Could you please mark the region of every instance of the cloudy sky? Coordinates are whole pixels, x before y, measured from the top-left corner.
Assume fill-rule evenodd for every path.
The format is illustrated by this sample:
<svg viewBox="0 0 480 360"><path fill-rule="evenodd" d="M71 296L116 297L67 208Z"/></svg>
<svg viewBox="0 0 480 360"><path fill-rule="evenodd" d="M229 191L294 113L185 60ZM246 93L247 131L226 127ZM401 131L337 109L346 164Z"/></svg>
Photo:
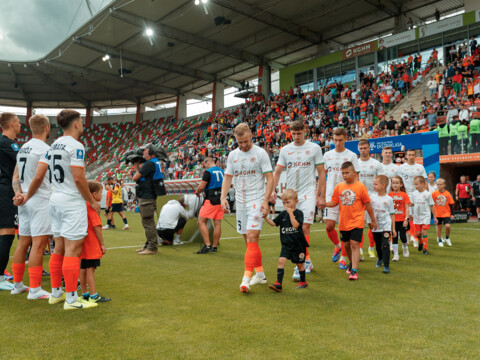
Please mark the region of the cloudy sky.
<svg viewBox="0 0 480 360"><path fill-rule="evenodd" d="M0 12L1 16L0 27L0 60L35 60L44 56L52 50L82 25L91 18L87 4L87 0L0 0ZM89 0L94 14L108 4L111 0Z"/></svg>

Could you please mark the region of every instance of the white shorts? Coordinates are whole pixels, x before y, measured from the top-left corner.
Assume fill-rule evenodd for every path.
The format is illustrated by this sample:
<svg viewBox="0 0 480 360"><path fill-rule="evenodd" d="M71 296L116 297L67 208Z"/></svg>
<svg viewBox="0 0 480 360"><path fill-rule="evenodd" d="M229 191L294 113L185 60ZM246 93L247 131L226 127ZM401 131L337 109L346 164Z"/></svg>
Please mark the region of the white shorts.
<svg viewBox="0 0 480 360"><path fill-rule="evenodd" d="M252 208L245 210L237 210L236 212L237 228L237 232L243 235L246 234L247 230L257 230L262 231L263 219L262 214L260 210L260 204L255 204Z"/></svg>
<svg viewBox="0 0 480 360"><path fill-rule="evenodd" d="M50 199L50 216L52 233L54 237L63 237L69 240L83 240L87 234L88 224L86 202L83 200L72 199L71 197L65 197L63 194L53 193Z"/></svg>
<svg viewBox="0 0 480 360"><path fill-rule="evenodd" d="M315 211L316 203L315 199L312 198L308 199L299 199L299 201L296 208L303 212L304 220L303 222L307 224L312 224L314 223L315 215Z"/></svg>
<svg viewBox="0 0 480 360"><path fill-rule="evenodd" d="M19 231L20 236L34 237L52 234L50 221L49 208L49 199L36 196L34 196L24 205L18 207Z"/></svg>
<svg viewBox="0 0 480 360"><path fill-rule="evenodd" d="M328 207L324 209L323 218L325 220L332 220L338 223L339 219L339 205L338 205L334 207Z"/></svg>

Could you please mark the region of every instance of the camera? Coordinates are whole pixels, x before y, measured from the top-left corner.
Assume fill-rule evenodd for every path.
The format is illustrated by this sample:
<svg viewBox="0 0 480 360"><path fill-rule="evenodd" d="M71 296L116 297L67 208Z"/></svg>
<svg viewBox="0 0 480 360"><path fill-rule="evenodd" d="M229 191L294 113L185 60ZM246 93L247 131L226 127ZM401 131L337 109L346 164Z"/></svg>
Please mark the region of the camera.
<svg viewBox="0 0 480 360"><path fill-rule="evenodd" d="M130 150L125 153L123 160L128 164L144 163L146 161L143 157L143 153L145 149L149 149L149 153L155 155L156 158L161 161L168 161L169 159L168 155L164 148L159 146L155 146L154 144L150 143L145 145L134 150Z"/></svg>

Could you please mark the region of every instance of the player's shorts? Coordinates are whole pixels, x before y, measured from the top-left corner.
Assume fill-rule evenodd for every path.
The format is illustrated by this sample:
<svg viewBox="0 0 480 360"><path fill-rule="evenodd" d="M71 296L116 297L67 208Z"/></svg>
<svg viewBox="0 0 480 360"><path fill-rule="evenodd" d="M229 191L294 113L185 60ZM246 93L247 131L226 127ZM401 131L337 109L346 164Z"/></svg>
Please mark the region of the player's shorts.
<svg viewBox="0 0 480 360"><path fill-rule="evenodd" d="M451 222L451 218L449 217L440 217L442 218L437 218L438 221L438 225L446 224L450 224Z"/></svg>
<svg viewBox="0 0 480 360"><path fill-rule="evenodd" d="M242 210L237 209L236 213L237 227L237 232L243 235L246 234L247 230L257 230L262 231L263 219L262 214L260 210L260 204L254 204L250 209Z"/></svg>
<svg viewBox="0 0 480 360"><path fill-rule="evenodd" d="M51 195L49 208L52 233L54 237L63 237L69 240L83 240L87 234L88 222L87 215L86 202L82 199L73 199L60 193L55 193Z"/></svg>
<svg viewBox="0 0 480 360"><path fill-rule="evenodd" d="M480 196L476 196L475 199L475 204L474 204L476 208L480 207Z"/></svg>
<svg viewBox="0 0 480 360"><path fill-rule="evenodd" d="M25 205L18 207L19 231L19 236L34 236L52 235L50 220L49 207L49 199L33 196Z"/></svg>
<svg viewBox="0 0 480 360"><path fill-rule="evenodd" d="M81 259L80 264L80 269L96 268L100 266L100 259Z"/></svg>
<svg viewBox="0 0 480 360"><path fill-rule="evenodd" d="M414 224L415 232L417 233L422 231L423 230L429 230L430 228L430 224L426 225L428 224Z"/></svg>
<svg viewBox="0 0 480 360"><path fill-rule="evenodd" d="M283 257L289 260L291 260L292 263L296 264L305 262L306 249L304 248L289 248L282 246L281 250L280 257Z"/></svg>
<svg viewBox="0 0 480 360"><path fill-rule="evenodd" d="M208 219L212 219L219 220L223 219L224 213L224 212L220 204L218 205L212 205L210 201L211 200L205 200L205 201L201 208L199 213L199 217L202 217Z"/></svg>
<svg viewBox="0 0 480 360"><path fill-rule="evenodd" d="M125 211L123 209L123 204L121 203L115 203L117 204L112 203L111 206L111 211L114 212L121 212Z"/></svg>
<svg viewBox="0 0 480 360"><path fill-rule="evenodd" d="M0 186L0 228L18 228L18 212L17 207L13 205L13 201L14 193L12 187Z"/></svg>
<svg viewBox="0 0 480 360"><path fill-rule="evenodd" d="M459 198L459 201L461 209L465 209L470 208L471 204L470 198Z"/></svg>
<svg viewBox="0 0 480 360"><path fill-rule="evenodd" d="M299 199L297 206L297 210L298 209L303 212L304 218L304 223L308 224L312 224L314 223L315 215L315 210L316 202L314 198L310 198L308 199Z"/></svg>
<svg viewBox="0 0 480 360"><path fill-rule="evenodd" d="M356 242L360 242L362 241L363 233L363 228L354 228L354 229L347 231L340 231L341 235L341 241L343 242L347 242L351 240L358 241Z"/></svg>
<svg viewBox="0 0 480 360"><path fill-rule="evenodd" d="M335 207L329 207L324 209L323 212L323 217L324 221L327 220L332 220L338 223L339 219L339 207L338 205Z"/></svg>

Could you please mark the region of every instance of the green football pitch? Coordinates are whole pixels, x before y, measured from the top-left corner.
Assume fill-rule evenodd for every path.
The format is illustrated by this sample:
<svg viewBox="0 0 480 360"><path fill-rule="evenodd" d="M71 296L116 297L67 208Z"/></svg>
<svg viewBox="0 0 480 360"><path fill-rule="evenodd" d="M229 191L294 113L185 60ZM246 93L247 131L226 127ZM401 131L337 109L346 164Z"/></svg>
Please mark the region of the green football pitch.
<svg viewBox="0 0 480 360"><path fill-rule="evenodd" d="M410 246L410 257L391 264L391 272L388 276L375 267L375 259L366 258L359 266L359 280L353 283L331 260L333 246L326 236L323 223L313 225L310 250L315 268L307 277L309 288L297 291L291 279L293 264L287 265L283 293L275 293L265 285L252 286L250 294L239 293L239 286L243 273L244 240L233 230L234 216L226 216L219 253L201 255L193 254L201 247L199 242L172 247L160 247L157 256L139 256L134 252L145 240L138 214L128 213L130 231L108 230L103 233L108 250L96 275L99 294L112 298L112 302L99 304L97 308L78 311L64 311L62 305L49 305L45 300L27 301L26 293L14 296L6 292L0 293L2 336L0 343L0 359L319 359L478 359L478 336L480 329L479 272L475 264L479 253L480 223L454 224L452 230L453 247L438 248L433 231L429 231L431 256L423 256ZM269 283L276 281L276 267L280 246L278 231L265 223L260 245L265 270ZM43 277L42 288L50 290L49 278ZM44 263L48 270L48 256Z"/></svg>

